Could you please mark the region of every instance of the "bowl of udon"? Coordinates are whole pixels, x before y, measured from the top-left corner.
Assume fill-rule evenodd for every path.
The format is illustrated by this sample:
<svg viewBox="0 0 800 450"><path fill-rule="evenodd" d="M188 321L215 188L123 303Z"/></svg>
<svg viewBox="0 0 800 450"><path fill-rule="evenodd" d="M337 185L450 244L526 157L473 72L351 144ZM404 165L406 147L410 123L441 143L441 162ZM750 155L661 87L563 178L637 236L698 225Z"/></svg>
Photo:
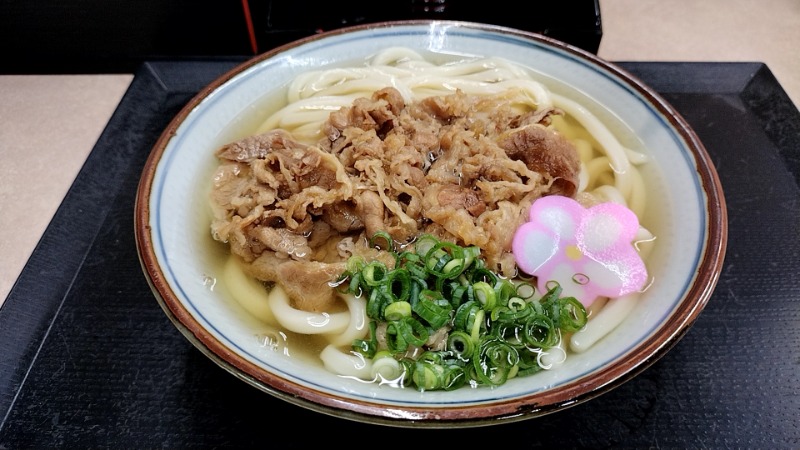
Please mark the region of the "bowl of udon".
<svg viewBox="0 0 800 450"><path fill-rule="evenodd" d="M237 378L288 403L345 419L392 426L440 427L481 426L548 415L595 398L642 372L672 348L693 324L711 296L723 262L727 237L725 200L715 169L697 135L669 103L628 72L583 50L534 33L485 24L448 21L404 21L355 26L321 33L274 49L238 65L197 94L169 124L151 152L140 181L135 212L136 241L143 270L160 306L188 341Z"/></svg>

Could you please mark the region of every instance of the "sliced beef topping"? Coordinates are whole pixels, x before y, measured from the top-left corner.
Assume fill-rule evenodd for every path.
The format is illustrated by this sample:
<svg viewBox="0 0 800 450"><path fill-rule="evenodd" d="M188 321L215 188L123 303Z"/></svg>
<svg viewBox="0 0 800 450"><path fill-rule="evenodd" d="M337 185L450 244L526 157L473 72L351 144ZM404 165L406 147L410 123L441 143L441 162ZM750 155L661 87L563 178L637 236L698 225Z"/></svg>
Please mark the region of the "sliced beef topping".
<svg viewBox="0 0 800 450"><path fill-rule="evenodd" d="M553 180L551 194L558 194L572 197L576 193L579 182L580 162L576 149L570 142L559 133L538 124L534 124L509 132L499 140L499 144L511 159L522 160L530 169L550 176Z"/></svg>
<svg viewBox="0 0 800 450"><path fill-rule="evenodd" d="M222 147L216 153L217 157L232 161L248 163L256 159L264 159L269 153L275 149L304 149L306 146L293 140L290 134L283 130L274 130L266 133L247 137Z"/></svg>
<svg viewBox="0 0 800 450"><path fill-rule="evenodd" d="M521 112L509 99L512 95L468 95L462 92L407 103L395 88L384 88L331 114L323 127L322 140L315 145L300 144L285 130L276 130L225 145L216 152L220 160L210 197L213 213L212 236L229 244L232 252L242 257L252 275L264 281L281 283L297 308L318 311L328 307L336 292L327 284L338 277L349 255L368 250L365 244L376 231L387 231L397 242L410 242L423 231L462 245L479 245L489 267L511 277L516 270L510 250L511 235L523 220L529 204L543 195L557 194L574 196L578 185L579 161L576 149L564 138L548 127L551 115L561 113L551 109ZM370 258L386 257L387 252L372 252Z"/></svg>
<svg viewBox="0 0 800 450"><path fill-rule="evenodd" d="M439 205L445 205L451 207L468 211L471 215L476 217L481 215L486 209L486 204L478 195L475 191L466 189L455 185L446 185L441 188L437 194L437 200Z"/></svg>

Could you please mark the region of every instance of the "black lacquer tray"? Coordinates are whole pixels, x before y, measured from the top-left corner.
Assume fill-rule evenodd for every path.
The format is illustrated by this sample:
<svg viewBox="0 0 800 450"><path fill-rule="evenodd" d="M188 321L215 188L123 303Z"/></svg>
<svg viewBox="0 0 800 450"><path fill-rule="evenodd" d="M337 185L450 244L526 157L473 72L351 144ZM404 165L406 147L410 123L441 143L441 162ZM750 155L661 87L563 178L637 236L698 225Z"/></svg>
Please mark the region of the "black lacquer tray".
<svg viewBox="0 0 800 450"><path fill-rule="evenodd" d="M695 447L797 448L800 444L800 121L800 114L764 63L617 63L662 94L692 125L713 158L723 184L729 215L729 241L724 267L714 295L691 329L671 351L641 374L596 399L545 417L481 428L452 430L398 429L358 423L309 411L261 392L224 371L188 342L166 317L151 292L138 262L133 231L134 199L141 170L153 144L172 117L201 88L242 60L146 62L140 69L46 231L0 311L0 448L199 448L251 447L312 448L317 445L358 443L361 448L431 446L457 448L494 443L510 448Z"/></svg>

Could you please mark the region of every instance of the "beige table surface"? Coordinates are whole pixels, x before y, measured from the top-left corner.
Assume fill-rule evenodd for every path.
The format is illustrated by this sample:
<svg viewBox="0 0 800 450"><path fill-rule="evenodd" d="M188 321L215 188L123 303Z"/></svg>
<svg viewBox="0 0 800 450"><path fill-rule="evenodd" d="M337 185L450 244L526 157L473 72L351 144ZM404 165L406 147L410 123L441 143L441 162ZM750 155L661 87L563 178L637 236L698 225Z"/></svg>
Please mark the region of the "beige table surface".
<svg viewBox="0 0 800 450"><path fill-rule="evenodd" d="M4 301L67 191L133 78L131 74L115 75L38 75L0 76L0 231L0 306ZM603 34L598 56L610 61L754 61L766 63L797 106L800 102L800 0L600 0Z"/></svg>

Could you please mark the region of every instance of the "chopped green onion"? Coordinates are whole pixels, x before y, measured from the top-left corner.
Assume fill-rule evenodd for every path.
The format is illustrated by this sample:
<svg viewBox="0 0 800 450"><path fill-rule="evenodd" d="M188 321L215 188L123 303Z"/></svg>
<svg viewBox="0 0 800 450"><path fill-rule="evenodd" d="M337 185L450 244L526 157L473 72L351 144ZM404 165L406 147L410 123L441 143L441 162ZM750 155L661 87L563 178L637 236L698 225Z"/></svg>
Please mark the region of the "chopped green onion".
<svg viewBox="0 0 800 450"><path fill-rule="evenodd" d="M577 331L586 325L586 308L573 297L561 298L562 288L556 283L547 284L548 290L537 300L533 282L513 282L496 274L485 266L478 247L462 247L429 235L419 236L411 250L395 251L392 236L382 231L370 238L370 246L387 249L394 256L394 266L390 267L378 260L369 261L355 255L347 261L346 271L332 285L341 291L367 298L366 313L371 320L369 336L352 341L352 349L372 360L372 375L379 381L390 381L393 385L414 386L421 391L455 389L466 384L498 386L511 378L544 370L540 363L541 352L558 344L563 334ZM385 326L385 338L379 340L376 332L379 322Z"/></svg>
<svg viewBox="0 0 800 450"><path fill-rule="evenodd" d="M373 290L370 294L368 301L367 299L366 313L369 318L376 320L381 320L385 319L384 314L387 306L392 303L390 298L385 295L383 291L379 290Z"/></svg>
<svg viewBox="0 0 800 450"><path fill-rule="evenodd" d="M493 286L497 283L498 279L497 275L487 268L481 267L475 270L472 274L471 280L473 283L478 282L485 282Z"/></svg>
<svg viewBox="0 0 800 450"><path fill-rule="evenodd" d="M511 297L508 302L507 305L511 310L518 311L518 310L526 308L528 304L529 303L522 298L518 297Z"/></svg>
<svg viewBox="0 0 800 450"><path fill-rule="evenodd" d="M443 384L442 388L449 391L457 389L466 384L467 378L465 370L460 365L451 364L444 367L444 372L442 375Z"/></svg>
<svg viewBox="0 0 800 450"><path fill-rule="evenodd" d="M368 286L375 287L381 285L387 278L387 267L381 261L372 261L363 268L361 272L364 281Z"/></svg>
<svg viewBox="0 0 800 450"><path fill-rule="evenodd" d="M418 265L407 264L403 266L409 273L412 279L423 284L427 286L426 280L428 275L424 268Z"/></svg>
<svg viewBox="0 0 800 450"><path fill-rule="evenodd" d="M458 364L448 362L440 358L436 358L426 357L426 354L432 352L427 352L415 361L412 376L412 381L419 391L434 390L454 390L464 385L467 380L467 375L463 367Z"/></svg>
<svg viewBox="0 0 800 450"><path fill-rule="evenodd" d="M403 375L401 376L401 380L399 380L404 387L408 387L413 385L413 374L414 368L416 361L410 358L403 358L398 361L402 367L403 371Z"/></svg>
<svg viewBox="0 0 800 450"><path fill-rule="evenodd" d="M424 259L426 258L428 253L439 241L435 236L425 234L417 238L414 245L415 249L415 253Z"/></svg>
<svg viewBox="0 0 800 450"><path fill-rule="evenodd" d="M498 279L494 285L494 289L497 303L505 305L511 297L515 296L517 292L516 288L513 283L512 283L506 279Z"/></svg>
<svg viewBox="0 0 800 450"><path fill-rule="evenodd" d="M498 306L491 311L491 321L498 323L524 323L528 316L529 316L535 312L533 307L526 303L522 305L517 305L515 302L514 307L510 306Z"/></svg>
<svg viewBox="0 0 800 450"><path fill-rule="evenodd" d="M361 296L363 292L361 285L362 280L361 271L354 273L350 280L348 287L347 292L352 294L355 296Z"/></svg>
<svg viewBox="0 0 800 450"><path fill-rule="evenodd" d="M469 324L469 328L467 330L470 334L472 339L477 341L480 337L481 331L485 329L484 322L485 314L485 310L479 309L474 315L472 323Z"/></svg>
<svg viewBox="0 0 800 450"><path fill-rule="evenodd" d="M559 325L564 331L573 332L580 330L586 325L588 319L586 310L582 303L574 297L565 297L560 299L559 300L560 310L559 321Z"/></svg>
<svg viewBox="0 0 800 450"><path fill-rule="evenodd" d="M531 283L526 281L516 284L516 295L521 298L526 300L532 298L536 291L534 285Z"/></svg>
<svg viewBox="0 0 800 450"><path fill-rule="evenodd" d="M408 270L401 267L390 271L386 276L386 281L381 287L390 298L394 301L404 301L408 300L411 292L411 285L412 281L411 276Z"/></svg>
<svg viewBox="0 0 800 450"><path fill-rule="evenodd" d="M456 311L454 321L454 325L456 329L467 331L472 329L472 325L474 322L476 314L482 309L478 301L473 300L463 303Z"/></svg>
<svg viewBox="0 0 800 450"><path fill-rule="evenodd" d="M455 330L450 333L448 337L447 350L452 352L456 358L462 361L468 361L474 352L475 342L469 334L461 330Z"/></svg>
<svg viewBox="0 0 800 450"><path fill-rule="evenodd" d="M399 321L392 321L387 324L386 331L386 343L388 351L394 354L404 353L408 348L410 344L406 340L403 332L399 329L403 325L397 326L403 322Z"/></svg>
<svg viewBox="0 0 800 450"><path fill-rule="evenodd" d="M387 231L379 230L371 237L369 243L371 247L389 251L392 251L394 247L394 242L391 236ZM382 239L383 245L378 244Z"/></svg>
<svg viewBox="0 0 800 450"><path fill-rule="evenodd" d="M497 303L497 297L494 288L485 282L477 282L472 285L474 298L481 303L484 310L491 311Z"/></svg>
<svg viewBox="0 0 800 450"><path fill-rule="evenodd" d="M504 340L494 337L486 337L481 339L479 346L475 349L475 353L472 360L474 369L481 383L498 386L506 382L513 367L517 365L519 358L518 352Z"/></svg>
<svg viewBox="0 0 800 450"><path fill-rule="evenodd" d="M550 348L557 344L559 339L556 328L552 320L547 316L539 314L534 314L526 321L524 329L523 338L526 344L530 347L540 348L545 349Z"/></svg>
<svg viewBox="0 0 800 450"><path fill-rule="evenodd" d="M443 386L442 377L443 373L442 366L428 362L421 361L417 361L414 367L412 378L418 390L422 391L439 389Z"/></svg>
<svg viewBox="0 0 800 450"><path fill-rule="evenodd" d="M524 332L524 324L517 322L508 322L506 323L501 323L493 324L491 335L501 338L507 342L510 345L519 350L519 349L528 348L527 343L521 337Z"/></svg>
<svg viewBox="0 0 800 450"><path fill-rule="evenodd" d="M443 288L443 296L449 299L452 306L456 308L465 302L467 297L468 286L463 284L458 281L450 280Z"/></svg>
<svg viewBox="0 0 800 450"><path fill-rule="evenodd" d="M351 348L356 352L361 354L367 358L373 358L376 354L378 345L376 333L377 327L377 323L374 321L369 321L369 339L357 339L353 341Z"/></svg>
<svg viewBox="0 0 800 450"><path fill-rule="evenodd" d="M366 264L366 260L362 256L356 255L349 258L346 264L346 270L351 273L355 273L361 271Z"/></svg>
<svg viewBox="0 0 800 450"><path fill-rule="evenodd" d="M409 316L410 317L405 317L397 321L391 322L396 324L405 341L412 345L420 347L426 343L430 335L428 331L419 321L414 318Z"/></svg>
<svg viewBox="0 0 800 450"><path fill-rule="evenodd" d="M402 319L404 317L410 317L412 312L410 303L403 301L397 301L387 305L384 311L384 316L386 320L390 321L394 321Z"/></svg>
<svg viewBox="0 0 800 450"><path fill-rule="evenodd" d="M444 363L444 355L440 352L427 350L417 357L417 361L427 362L440 365Z"/></svg>
<svg viewBox="0 0 800 450"><path fill-rule="evenodd" d="M438 329L442 327L450 321L452 308L450 304L440 293L429 290L423 290L420 294L417 302L412 307L414 311L434 329Z"/></svg>

